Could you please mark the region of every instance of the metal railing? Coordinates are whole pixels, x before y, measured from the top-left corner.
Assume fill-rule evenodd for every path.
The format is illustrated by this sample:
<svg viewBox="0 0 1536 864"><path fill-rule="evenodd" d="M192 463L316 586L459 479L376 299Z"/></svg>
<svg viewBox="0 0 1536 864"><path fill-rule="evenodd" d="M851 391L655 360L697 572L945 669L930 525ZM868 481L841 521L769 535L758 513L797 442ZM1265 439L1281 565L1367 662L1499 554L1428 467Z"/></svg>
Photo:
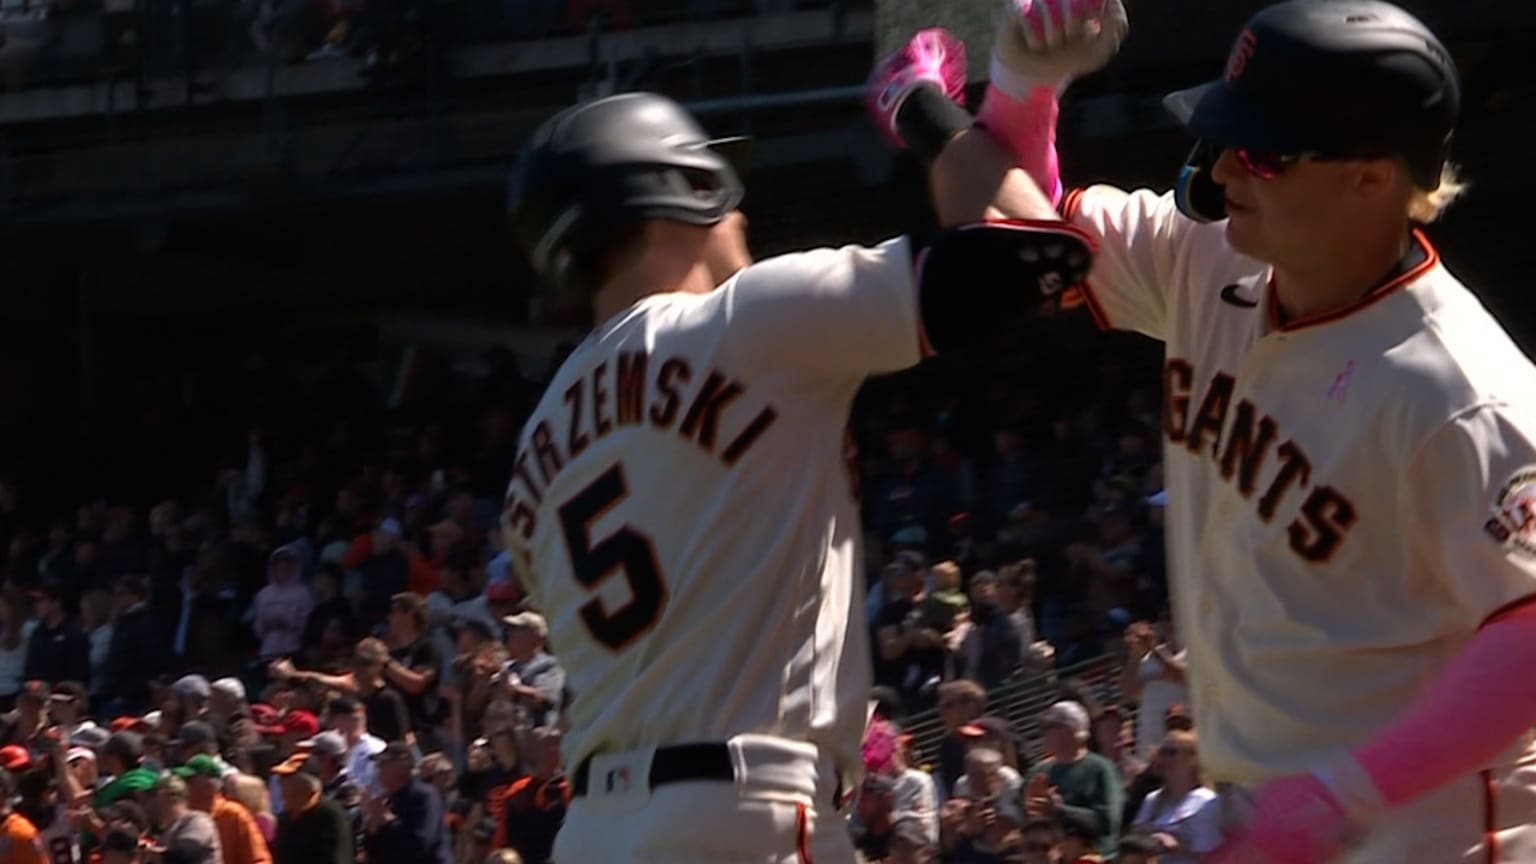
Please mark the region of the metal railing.
<svg viewBox="0 0 1536 864"><path fill-rule="evenodd" d="M1045 709L1069 691L1096 701L1099 705L1119 705L1121 700L1118 684L1122 661L1118 655L1103 655L1097 658L1037 675L1013 679L989 692L986 713L1006 718L1013 726L1026 753L1036 752L1039 742L1038 719ZM908 717L902 724L903 732L911 735L917 764L926 768L936 764L939 744L946 732L935 708Z"/></svg>

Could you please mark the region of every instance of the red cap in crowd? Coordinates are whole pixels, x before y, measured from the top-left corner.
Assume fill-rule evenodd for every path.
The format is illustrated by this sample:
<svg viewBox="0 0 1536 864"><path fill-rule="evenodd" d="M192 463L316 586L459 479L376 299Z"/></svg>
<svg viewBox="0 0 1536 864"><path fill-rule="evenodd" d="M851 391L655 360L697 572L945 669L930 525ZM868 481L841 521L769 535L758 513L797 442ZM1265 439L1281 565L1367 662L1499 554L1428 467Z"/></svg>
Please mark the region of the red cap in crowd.
<svg viewBox="0 0 1536 864"><path fill-rule="evenodd" d="M319 723L317 717L311 712L304 710L292 710L282 716L276 723L261 726L259 730L261 734L274 737L286 734L297 734L307 738L315 736L319 731Z"/></svg>
<svg viewBox="0 0 1536 864"><path fill-rule="evenodd" d="M0 748L0 768L12 773L17 773L30 767L32 763L31 755L26 748L20 745L12 744Z"/></svg>

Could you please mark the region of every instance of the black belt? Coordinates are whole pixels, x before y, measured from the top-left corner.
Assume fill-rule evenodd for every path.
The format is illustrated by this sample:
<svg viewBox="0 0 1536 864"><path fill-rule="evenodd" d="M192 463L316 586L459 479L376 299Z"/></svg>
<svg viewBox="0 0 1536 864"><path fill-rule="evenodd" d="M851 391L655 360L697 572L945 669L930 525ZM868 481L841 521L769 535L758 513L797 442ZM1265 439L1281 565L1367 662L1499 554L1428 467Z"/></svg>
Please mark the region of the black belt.
<svg viewBox="0 0 1536 864"><path fill-rule="evenodd" d="M721 743L695 743L662 747L657 749L652 757L647 781L650 789L673 783L692 781L735 781L734 765L728 745ZM587 795L592 756L580 762L572 778L572 795L578 797ZM609 778L599 778L600 783L608 784Z"/></svg>

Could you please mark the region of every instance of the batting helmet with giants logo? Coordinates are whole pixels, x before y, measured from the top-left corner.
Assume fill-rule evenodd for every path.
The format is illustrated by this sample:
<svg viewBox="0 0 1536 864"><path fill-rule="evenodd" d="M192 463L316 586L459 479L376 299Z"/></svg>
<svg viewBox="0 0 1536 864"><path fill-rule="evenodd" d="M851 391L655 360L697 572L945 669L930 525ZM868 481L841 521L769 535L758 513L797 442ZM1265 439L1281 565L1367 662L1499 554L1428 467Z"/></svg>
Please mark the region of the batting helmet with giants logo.
<svg viewBox="0 0 1536 864"><path fill-rule="evenodd" d="M714 147L744 139L710 139L683 106L660 94L636 92L596 99L568 108L543 123L531 136L512 171L509 187L508 209L514 236L534 267L554 291L561 291L573 260L601 255L626 229L645 219L665 219L703 226L715 225L740 204L744 188L730 162Z"/></svg>

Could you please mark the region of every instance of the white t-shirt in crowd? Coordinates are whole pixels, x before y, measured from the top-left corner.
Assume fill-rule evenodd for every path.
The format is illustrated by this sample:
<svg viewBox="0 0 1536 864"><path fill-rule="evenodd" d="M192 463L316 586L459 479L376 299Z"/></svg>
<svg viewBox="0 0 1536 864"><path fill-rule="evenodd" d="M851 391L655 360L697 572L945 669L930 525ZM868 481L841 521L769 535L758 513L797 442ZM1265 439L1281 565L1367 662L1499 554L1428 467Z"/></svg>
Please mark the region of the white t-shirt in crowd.
<svg viewBox="0 0 1536 864"><path fill-rule="evenodd" d="M1196 864L1199 855L1211 852L1220 846L1223 840L1220 824L1220 808L1215 791L1198 786L1179 799L1164 806L1162 802L1163 789L1153 791L1143 802L1134 821L1136 831L1145 834L1165 833L1174 836L1186 853L1167 854L1158 856L1159 864Z"/></svg>
<svg viewBox="0 0 1536 864"><path fill-rule="evenodd" d="M1143 685L1137 715L1136 740L1136 756L1146 758L1150 749L1159 745L1165 734L1164 725L1166 712L1175 705L1189 705L1189 698L1185 686L1164 678L1165 665L1154 652L1149 652L1140 662L1137 675ZM1181 649L1174 657L1182 662L1185 657L1185 652Z"/></svg>

